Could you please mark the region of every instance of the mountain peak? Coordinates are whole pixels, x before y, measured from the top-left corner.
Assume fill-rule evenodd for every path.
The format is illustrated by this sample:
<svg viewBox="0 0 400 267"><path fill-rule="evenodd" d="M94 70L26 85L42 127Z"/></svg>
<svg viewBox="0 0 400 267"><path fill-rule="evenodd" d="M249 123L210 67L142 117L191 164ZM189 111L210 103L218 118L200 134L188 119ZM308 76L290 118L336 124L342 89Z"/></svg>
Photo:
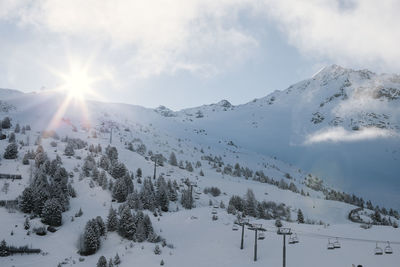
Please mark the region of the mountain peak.
<svg viewBox="0 0 400 267"><path fill-rule="evenodd" d="M232 107L232 104L227 100L224 99L220 101L216 104L223 107L228 108Z"/></svg>

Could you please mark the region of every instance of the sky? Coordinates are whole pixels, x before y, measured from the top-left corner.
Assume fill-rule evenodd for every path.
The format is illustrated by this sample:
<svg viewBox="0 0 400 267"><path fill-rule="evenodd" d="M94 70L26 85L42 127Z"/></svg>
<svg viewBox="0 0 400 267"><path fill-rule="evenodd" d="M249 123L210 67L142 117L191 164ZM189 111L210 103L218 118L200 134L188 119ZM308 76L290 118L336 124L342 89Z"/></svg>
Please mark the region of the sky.
<svg viewBox="0 0 400 267"><path fill-rule="evenodd" d="M166 106L174 110L213 103L226 99L236 105L267 95L275 90L282 90L299 81L310 77L324 66L335 64L354 69L369 69L376 72L400 73L400 32L398 28L400 24L400 1L390 0L304 0L161 0L133 1L129 0L0 0L0 88L17 89L26 92L55 89L62 85L64 76L73 69L84 72L93 81L90 85L99 100L134 104L149 107Z"/></svg>

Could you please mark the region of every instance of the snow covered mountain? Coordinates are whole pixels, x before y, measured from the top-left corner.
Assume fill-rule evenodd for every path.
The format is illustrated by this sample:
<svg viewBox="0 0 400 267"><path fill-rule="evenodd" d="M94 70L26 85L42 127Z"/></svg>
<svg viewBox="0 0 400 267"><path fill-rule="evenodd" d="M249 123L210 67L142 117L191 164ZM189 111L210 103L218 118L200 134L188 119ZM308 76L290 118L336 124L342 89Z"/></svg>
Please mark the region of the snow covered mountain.
<svg viewBox="0 0 400 267"><path fill-rule="evenodd" d="M128 266L132 262L149 266L158 265L162 258L170 266L244 266L249 264L250 246L239 254L236 246L228 246L237 241L231 230L235 217L216 204L219 220L212 220L214 212L208 202L228 204L234 195L244 196L249 188L261 203L265 203L266 215L252 220L262 223L268 231L275 233L275 219L282 217L285 225L292 228L305 242L292 250L289 260L301 266L322 265L341 266L359 262L361 258L372 266L394 266L399 259L397 254L378 259L371 253L376 241L393 240L392 245L398 246L399 230L388 226L378 226L365 230L359 227L359 222L372 222L376 216L366 200L387 208L380 211L386 225L398 223L398 214L389 213L388 208L398 209L400 205L400 181L397 177L400 169L400 75L376 74L366 70L357 71L333 65L321 70L311 78L246 104L235 106L225 100L209 105L175 111L163 106L153 109L133 105L90 101L84 103L57 92L22 93L14 90L0 89L0 119L10 117L12 126L1 131L8 139L13 131L19 147L17 159L1 159L0 173L21 174L22 180L10 182L0 180L0 200L15 200L32 181L32 167L21 163L26 154L42 145L50 160L59 156L71 177L77 196L71 199L70 209L63 212L62 226L56 232L45 237L33 235L27 237L21 225L25 219L21 213L10 213L0 208L0 218L7 218L1 223L0 238L19 246L28 243L49 253L41 258L35 255L28 255L23 258L5 257L5 266L31 266L30 258L36 266L46 264L52 267L63 261L65 265L95 266L100 253L108 258L118 252L122 257L122 266ZM109 233L96 254L78 262L77 241L86 221L97 216L106 218L111 202L116 207L123 204L115 203L114 193L101 189L93 178L83 174L89 153L98 166L108 144L118 149L118 159L133 175L140 167L144 177L153 177L153 156L159 154L165 163L157 168L157 175L179 181L178 199L184 198L185 178L196 183L195 209L186 211L179 201L171 202L167 213L157 217L148 212L156 231L174 245L163 247L163 257L154 258L151 242L140 245L122 238L115 233ZM267 243L260 245L262 250L280 255L281 236L272 235ZM347 249L326 253L326 241L337 236ZM65 154L69 136L88 143L75 149L75 155ZM261 258L257 265L279 266L281 258L269 256ZM320 256L311 264L308 258L297 258L315 246ZM301 208L309 226L292 222ZM213 196L201 190L212 186L220 188L223 194ZM17 124L32 128L23 133L13 130ZM9 140L0 140L1 154L10 145ZM137 190L144 187L134 174L133 185ZM177 164L167 163L172 151L176 154ZM89 145L104 147L102 152L93 152ZM246 242L254 242L252 232L245 235ZM32 218L32 224L41 226L40 218ZM83 211L82 218L74 216L80 207ZM108 170L107 179L114 180L112 171ZM359 205L367 208L360 212ZM280 206L269 201L285 204ZM55 242L63 249L54 247ZM228 261L226 254L233 257Z"/></svg>

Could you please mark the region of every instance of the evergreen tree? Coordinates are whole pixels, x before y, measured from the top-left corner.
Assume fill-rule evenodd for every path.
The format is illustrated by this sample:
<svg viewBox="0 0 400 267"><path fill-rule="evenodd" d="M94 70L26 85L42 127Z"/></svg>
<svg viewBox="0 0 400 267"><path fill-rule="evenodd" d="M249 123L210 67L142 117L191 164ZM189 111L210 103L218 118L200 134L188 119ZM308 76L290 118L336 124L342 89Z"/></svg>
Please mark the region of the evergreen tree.
<svg viewBox="0 0 400 267"><path fill-rule="evenodd" d="M117 179L113 188L112 194L115 199L120 203L125 201L128 194L128 189L124 180L124 179L120 178L122 179Z"/></svg>
<svg viewBox="0 0 400 267"><path fill-rule="evenodd" d="M100 236L104 236L106 231L106 227L102 218L103 217L97 216L96 219L95 219L98 226Z"/></svg>
<svg viewBox="0 0 400 267"><path fill-rule="evenodd" d="M51 226L60 226L62 222L62 209L58 200L53 198L48 200L44 203L44 205L42 211L42 218L43 222Z"/></svg>
<svg viewBox="0 0 400 267"><path fill-rule="evenodd" d="M24 224L24 229L26 230L30 229L30 222L28 217L26 217Z"/></svg>
<svg viewBox="0 0 400 267"><path fill-rule="evenodd" d="M185 169L190 172L193 172L193 168L191 162L186 162L186 168Z"/></svg>
<svg viewBox="0 0 400 267"><path fill-rule="evenodd" d="M25 213L30 213L32 212L34 207L33 199L33 192L31 188L30 187L26 187L22 193L20 200L19 205L20 210Z"/></svg>
<svg viewBox="0 0 400 267"><path fill-rule="evenodd" d="M174 152L171 152L169 160L169 164L173 166L177 166L178 163L177 162L176 156Z"/></svg>
<svg viewBox="0 0 400 267"><path fill-rule="evenodd" d="M245 211L246 215L247 215L255 217L257 216L256 206L257 208L257 201L253 192L251 189L248 189L248 190L245 197Z"/></svg>
<svg viewBox="0 0 400 267"><path fill-rule="evenodd" d="M190 190L184 190L182 191L181 202L182 206L187 209L191 209L193 206L193 198L192 198Z"/></svg>
<svg viewBox="0 0 400 267"><path fill-rule="evenodd" d="M17 133L21 132L20 131L20 126L18 122L15 127L15 128L14 132Z"/></svg>
<svg viewBox="0 0 400 267"><path fill-rule="evenodd" d="M122 177L126 174L127 170L124 164L123 163L115 162L112 166L111 172L110 174L116 179L118 179Z"/></svg>
<svg viewBox="0 0 400 267"><path fill-rule="evenodd" d="M200 176L204 176L204 174L203 170L200 170L199 176L200 174Z"/></svg>
<svg viewBox="0 0 400 267"><path fill-rule="evenodd" d="M72 142L68 142L65 148L64 153L67 156L73 156L75 154L74 149Z"/></svg>
<svg viewBox="0 0 400 267"><path fill-rule="evenodd" d="M4 154L4 158L7 159L16 159L18 156L18 146L14 143L10 143L6 148Z"/></svg>
<svg viewBox="0 0 400 267"><path fill-rule="evenodd" d="M9 138L9 143L15 143L16 141L16 137L14 133L10 133Z"/></svg>
<svg viewBox="0 0 400 267"><path fill-rule="evenodd" d="M110 162L109 158L107 156L103 155L103 157L102 155L99 162L99 166L103 169L107 171L109 170L111 162L110 164Z"/></svg>
<svg viewBox="0 0 400 267"><path fill-rule="evenodd" d="M301 210L302 209L298 209L297 218L297 222L303 224L304 222L304 216Z"/></svg>
<svg viewBox="0 0 400 267"><path fill-rule="evenodd" d="M116 211L111 206L109 212L107 219L107 231L112 232L112 231L116 231L118 227L118 220Z"/></svg>
<svg viewBox="0 0 400 267"><path fill-rule="evenodd" d="M115 265L119 265L121 262L120 258L117 252L116 255L114 258L114 263Z"/></svg>
<svg viewBox="0 0 400 267"><path fill-rule="evenodd" d="M24 125L21 130L21 134L25 135L26 131L26 129Z"/></svg>
<svg viewBox="0 0 400 267"><path fill-rule="evenodd" d="M108 267L114 267L114 265L111 257L109 260L109 262Z"/></svg>
<svg viewBox="0 0 400 267"><path fill-rule="evenodd" d="M80 246L80 254L83 255L90 255L95 253L100 247L100 235L98 230L96 221L94 220L89 220L86 224L84 232L81 239Z"/></svg>
<svg viewBox="0 0 400 267"><path fill-rule="evenodd" d="M138 168L136 173L136 177L137 177L141 178L142 176L142 172L141 168Z"/></svg>
<svg viewBox="0 0 400 267"><path fill-rule="evenodd" d="M136 231L136 227L134 218L128 206L126 206L122 208L122 210L118 227L118 233L123 237L128 238L126 239L132 240L134 236Z"/></svg>
<svg viewBox="0 0 400 267"><path fill-rule="evenodd" d="M101 256L98 261L96 266L99 267L107 267L107 261L105 257L103 256Z"/></svg>
<svg viewBox="0 0 400 267"><path fill-rule="evenodd" d="M9 129L11 126L11 121L9 117L5 117L2 121L1 124L1 128L4 129Z"/></svg>

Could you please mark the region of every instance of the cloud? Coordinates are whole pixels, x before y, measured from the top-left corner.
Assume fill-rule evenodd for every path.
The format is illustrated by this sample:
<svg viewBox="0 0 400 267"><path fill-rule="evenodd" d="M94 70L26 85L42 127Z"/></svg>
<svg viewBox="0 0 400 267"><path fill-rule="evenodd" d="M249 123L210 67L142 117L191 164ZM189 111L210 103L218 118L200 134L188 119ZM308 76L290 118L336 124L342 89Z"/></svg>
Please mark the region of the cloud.
<svg viewBox="0 0 400 267"><path fill-rule="evenodd" d="M276 21L287 35L290 42L307 55L316 58L325 58L340 64L345 64L351 66L373 67L377 65L386 71L400 71L400 50L397 46L400 42L400 32L397 28L400 24L400 17L397 13L400 9L400 1L394 0L386 0L377 2L376 0L315 0L303 1L289 0L285 1L277 0L268 0L264 2L266 13Z"/></svg>
<svg viewBox="0 0 400 267"><path fill-rule="evenodd" d="M336 127L332 128L326 128L307 136L304 144L307 145L318 143L327 142L353 142L373 139L384 138L400 137L398 133L390 130L377 128L364 128L358 131L349 131L341 127Z"/></svg>
<svg viewBox="0 0 400 267"><path fill-rule="evenodd" d="M7 1L1 2L0 10L6 10L0 13L0 19L15 23L20 27L34 31L35 36L50 35L65 40L73 40L73 46L101 46L103 50L98 54L107 53L123 60L121 67L126 67L131 76L148 77L166 72L171 73L181 70L199 73L205 76L213 75L235 63L240 63L248 57L250 51L258 46L258 41L250 34L239 27L238 12L247 5L247 1L225 0L221 1L203 0L185 0L165 1L155 0L141 1L119 0L87 0L83 1L73 0Z"/></svg>

